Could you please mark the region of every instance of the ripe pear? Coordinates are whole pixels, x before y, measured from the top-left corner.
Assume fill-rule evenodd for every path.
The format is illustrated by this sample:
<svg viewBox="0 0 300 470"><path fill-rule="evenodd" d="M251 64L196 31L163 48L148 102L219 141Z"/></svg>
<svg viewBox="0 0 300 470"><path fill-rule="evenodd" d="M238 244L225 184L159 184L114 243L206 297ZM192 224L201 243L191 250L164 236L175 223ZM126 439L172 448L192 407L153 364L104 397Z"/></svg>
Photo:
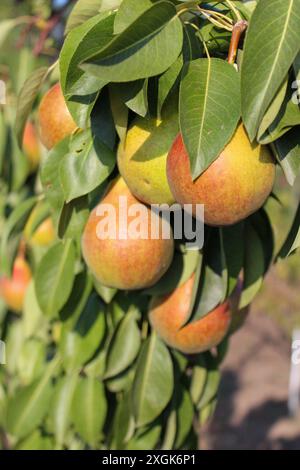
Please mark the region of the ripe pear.
<svg viewBox="0 0 300 470"><path fill-rule="evenodd" d="M51 217L48 217L42 221L32 234L32 227L36 219L38 210L38 206L36 206L31 213L28 219L24 229L24 237L26 241L32 246L40 246L38 247L48 246L54 241L56 237L54 225Z"/></svg>
<svg viewBox="0 0 300 470"><path fill-rule="evenodd" d="M176 201L182 204L193 204L193 214L196 215L195 204L204 204L205 218L205 223L214 226L225 226L234 224L244 219L256 211L263 205L273 188L275 176L275 162L268 147L250 143L243 125L239 125L231 141L224 149L216 160L193 183L190 168L190 161L181 135L178 135L169 153L167 161L167 174L170 187Z"/></svg>
<svg viewBox="0 0 300 470"><path fill-rule="evenodd" d="M59 142L69 135L70 135L78 128L68 109L59 83L57 83L47 92L41 101L38 112L40 133L41 141L49 151Z"/></svg>
<svg viewBox="0 0 300 470"><path fill-rule="evenodd" d="M31 171L35 171L39 165L41 158L41 147L37 131L34 125L31 121L27 121L24 131L23 138L23 150L29 162Z"/></svg>
<svg viewBox="0 0 300 470"><path fill-rule="evenodd" d="M109 287L126 290L142 289L154 285L168 269L172 261L174 250L174 239L169 223L160 217L149 208L137 200L131 193L124 180L120 176L112 185L100 203L91 213L83 233L82 242L82 250L85 261L98 282ZM150 238L152 222L156 223L159 228L159 235L156 239ZM169 230L170 236L164 240L161 233L162 228ZM109 214L112 225L107 224Z"/></svg>
<svg viewBox="0 0 300 470"><path fill-rule="evenodd" d="M170 294L158 297L154 297L150 303L149 312L149 319L153 328L166 344L186 354L193 354L206 351L218 345L225 336L229 328L231 320L230 302L226 301L202 318L194 322L186 324L189 312L195 278L194 273L186 282L177 288Z"/></svg>
<svg viewBox="0 0 300 470"><path fill-rule="evenodd" d="M22 310L26 291L32 277L30 268L23 255L18 255L14 262L12 274L11 278L4 276L0 278L0 296L5 302L8 308L16 313L18 313Z"/></svg>
<svg viewBox="0 0 300 470"><path fill-rule="evenodd" d="M147 204L172 204L174 200L168 183L166 171L166 164L168 152L179 130L178 121L178 113L168 107L171 113L162 119L164 120L154 119L136 118L129 130L126 137L125 143L120 143L118 154L118 165L120 173L126 182L130 190L138 199Z"/></svg>

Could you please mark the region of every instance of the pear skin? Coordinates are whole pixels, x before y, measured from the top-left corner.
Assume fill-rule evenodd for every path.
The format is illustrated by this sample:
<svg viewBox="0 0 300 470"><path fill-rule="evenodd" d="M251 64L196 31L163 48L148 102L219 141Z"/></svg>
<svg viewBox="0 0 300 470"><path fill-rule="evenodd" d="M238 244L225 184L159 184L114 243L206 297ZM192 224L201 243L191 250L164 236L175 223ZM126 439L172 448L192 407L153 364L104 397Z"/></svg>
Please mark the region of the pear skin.
<svg viewBox="0 0 300 470"><path fill-rule="evenodd" d="M275 162L268 147L259 145L252 145L242 124L237 129L235 134L230 142L221 153L219 157L193 182L190 169L190 161L181 136L178 135L169 153L167 161L167 172L169 184L174 197L179 204L193 204L193 214L196 215L195 204L204 204L205 218L205 223L212 226L225 226L234 224L248 217L262 206L271 192L274 184L275 176Z"/></svg>
<svg viewBox="0 0 300 470"><path fill-rule="evenodd" d="M31 171L35 171L39 165L41 158L41 147L37 131L34 125L31 121L28 121L25 126L23 137L23 150L29 162Z"/></svg>
<svg viewBox="0 0 300 470"><path fill-rule="evenodd" d="M121 174L133 194L141 201L147 204L173 204L174 200L168 183L166 169L166 164L168 152L179 130L178 119L178 113L173 111L167 118L162 120L137 117L129 129L124 144L120 143L118 151L118 166Z"/></svg>
<svg viewBox="0 0 300 470"><path fill-rule="evenodd" d="M170 224L149 208L140 202L132 195L123 179L119 177L112 185L100 203L91 213L83 233L82 242L82 250L85 261L98 282L109 287L125 290L132 290L145 288L154 285L168 269L172 261L174 252L174 240ZM105 211L108 206L116 216L112 218L116 221L116 235L110 233L108 237L99 237L99 226L105 223L106 214L99 215L99 211ZM160 231L159 237L155 239L151 238L151 216L161 230L164 226L170 230L170 237L163 239ZM130 211L142 210L139 225L140 232L145 234L144 239L137 234L131 232L132 224L136 220L135 216L130 217ZM120 204L121 199L126 202L128 209L128 223L120 225L120 220L125 214Z"/></svg>
<svg viewBox="0 0 300 470"><path fill-rule="evenodd" d="M38 112L40 138L45 147L49 150L66 137L72 134L77 128L77 126L68 109L59 83L57 83L46 93L41 101Z"/></svg>
<svg viewBox="0 0 300 470"><path fill-rule="evenodd" d="M32 277L31 271L29 266L23 256L17 256L14 262L12 276L11 278L4 276L0 278L0 296L5 302L8 308L16 313L18 313L22 310L25 296L28 285Z"/></svg>
<svg viewBox="0 0 300 470"><path fill-rule="evenodd" d="M231 320L231 314L229 302L225 302L197 321L186 324L188 318L195 277L194 273L187 281L168 295L158 297L154 297L150 303L149 312L149 319L153 328L166 344L186 354L191 354L200 353L209 350L219 344L225 336L229 328Z"/></svg>

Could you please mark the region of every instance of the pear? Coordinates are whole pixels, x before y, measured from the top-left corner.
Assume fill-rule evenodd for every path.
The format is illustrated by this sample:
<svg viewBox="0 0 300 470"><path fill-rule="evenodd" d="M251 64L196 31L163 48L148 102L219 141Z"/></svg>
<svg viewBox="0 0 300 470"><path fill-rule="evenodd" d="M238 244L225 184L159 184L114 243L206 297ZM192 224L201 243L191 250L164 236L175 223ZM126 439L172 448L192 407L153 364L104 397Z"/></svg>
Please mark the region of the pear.
<svg viewBox="0 0 300 470"><path fill-rule="evenodd" d="M124 180L120 176L112 185L100 203L91 213L83 233L82 242L82 250L85 261L98 282L109 287L126 290L142 289L154 285L167 271L172 261L174 252L174 241L172 231L169 223L148 207L137 200L131 193ZM106 227L107 211L111 213L112 228L106 235L100 227ZM159 237L151 237L151 232L153 224L159 228ZM163 238L162 234L164 229L168 230L170 237ZM126 216L127 221L119 222L125 218ZM129 210L124 209L124 203Z"/></svg>
<svg viewBox="0 0 300 470"><path fill-rule="evenodd" d="M225 226L234 224L248 217L262 206L271 192L274 184L275 176L275 162L268 147L250 143L243 125L239 125L232 139L219 156L194 182L192 178L189 158L180 133L177 137L169 153L167 161L167 172L169 184L173 195L177 202L181 204L193 204L193 214L196 215L196 204L204 204L205 218L205 223L212 226Z"/></svg>
<svg viewBox="0 0 300 470"><path fill-rule="evenodd" d="M39 128L41 140L45 147L49 150L66 137L74 132L78 128L69 111L64 98L60 84L58 82L49 90L42 99L38 110L39 124Z"/></svg>

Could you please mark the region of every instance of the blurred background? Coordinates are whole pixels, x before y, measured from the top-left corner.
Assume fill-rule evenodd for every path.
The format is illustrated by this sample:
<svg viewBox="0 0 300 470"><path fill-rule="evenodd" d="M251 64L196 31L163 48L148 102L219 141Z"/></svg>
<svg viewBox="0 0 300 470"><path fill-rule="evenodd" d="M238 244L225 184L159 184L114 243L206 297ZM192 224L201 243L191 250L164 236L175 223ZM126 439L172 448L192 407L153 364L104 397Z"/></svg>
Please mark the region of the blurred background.
<svg viewBox="0 0 300 470"><path fill-rule="evenodd" d="M252 306L250 315L244 326L231 340L229 351L223 365L223 374L218 405L214 419L201 431L200 442L201 448L208 449L300 449L300 416L290 416L287 407L290 369L291 341L293 333L296 329L300 329L300 261L299 253L273 266L259 295ZM63 20L74 2L65 0L0 0L0 79L5 82L7 89L7 105L1 110L0 117L5 108L6 118L13 120L17 93L28 75L36 68L55 60L63 40ZM281 245L292 222L300 196L300 178L296 182L292 190L278 169L277 181L273 198L267 203L267 210L271 216L276 243L277 251ZM0 233L5 213L17 204L22 192L27 190L22 185L22 171L20 170L13 189L8 192L5 178L0 179ZM44 40L41 34L43 28L42 19L55 18L59 14L59 20L54 25L49 36ZM35 15L41 17L41 24L32 29L22 21L22 16ZM5 162L5 154L0 162L0 168ZM42 55L38 49L41 45L43 50ZM2 136L0 131L0 150Z"/></svg>

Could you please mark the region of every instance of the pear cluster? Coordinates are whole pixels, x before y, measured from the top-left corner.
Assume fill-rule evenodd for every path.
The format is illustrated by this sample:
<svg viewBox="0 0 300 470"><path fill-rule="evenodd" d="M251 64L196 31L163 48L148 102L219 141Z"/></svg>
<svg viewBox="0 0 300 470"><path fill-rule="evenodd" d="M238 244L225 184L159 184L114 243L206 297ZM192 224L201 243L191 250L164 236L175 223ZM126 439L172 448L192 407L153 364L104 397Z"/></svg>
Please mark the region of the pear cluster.
<svg viewBox="0 0 300 470"><path fill-rule="evenodd" d="M177 110L171 108L169 113L161 119L136 118L129 128L125 139L118 147L118 167L120 175L110 183L105 194L90 214L82 236L82 253L85 261L96 281L107 287L124 290L138 290L148 288L156 284L168 270L172 262L174 253L174 242L171 226L167 227L171 235L167 238L161 236L167 222L151 209L150 204L205 204L205 224L218 227L234 224L248 217L262 206L272 190L275 176L275 162L268 148L250 143L243 125L239 125L232 139L213 163L194 182L191 173L189 157L179 130ZM195 273L190 278L168 295L156 297L151 300L149 310L149 320L152 327L168 345L187 354L203 352L219 344L230 329L237 329L248 312L238 312L239 292L202 318L192 323L188 323L195 282ZM50 149L63 139L74 132L77 128L64 99L60 85L56 84L49 90L41 101L38 113L40 140L46 148ZM0 282L0 293L9 307L18 312L22 308L24 293L31 277L30 269L24 258L17 258L13 270L12 279L2 278ZM142 209L144 216L139 219L140 231L149 235L145 238L130 234L129 223L120 229L118 221L114 236L101 237L98 230L104 220L105 206L110 205L114 210L119 222L122 209L119 202L122 198L126 200L127 211ZM25 129L23 147L33 166L39 163L40 148L35 127L29 122ZM46 219L34 234L29 235L31 218L24 232L28 242L45 245L55 237L51 219ZM160 236L154 239L150 235L151 223L155 218L160 230Z"/></svg>

